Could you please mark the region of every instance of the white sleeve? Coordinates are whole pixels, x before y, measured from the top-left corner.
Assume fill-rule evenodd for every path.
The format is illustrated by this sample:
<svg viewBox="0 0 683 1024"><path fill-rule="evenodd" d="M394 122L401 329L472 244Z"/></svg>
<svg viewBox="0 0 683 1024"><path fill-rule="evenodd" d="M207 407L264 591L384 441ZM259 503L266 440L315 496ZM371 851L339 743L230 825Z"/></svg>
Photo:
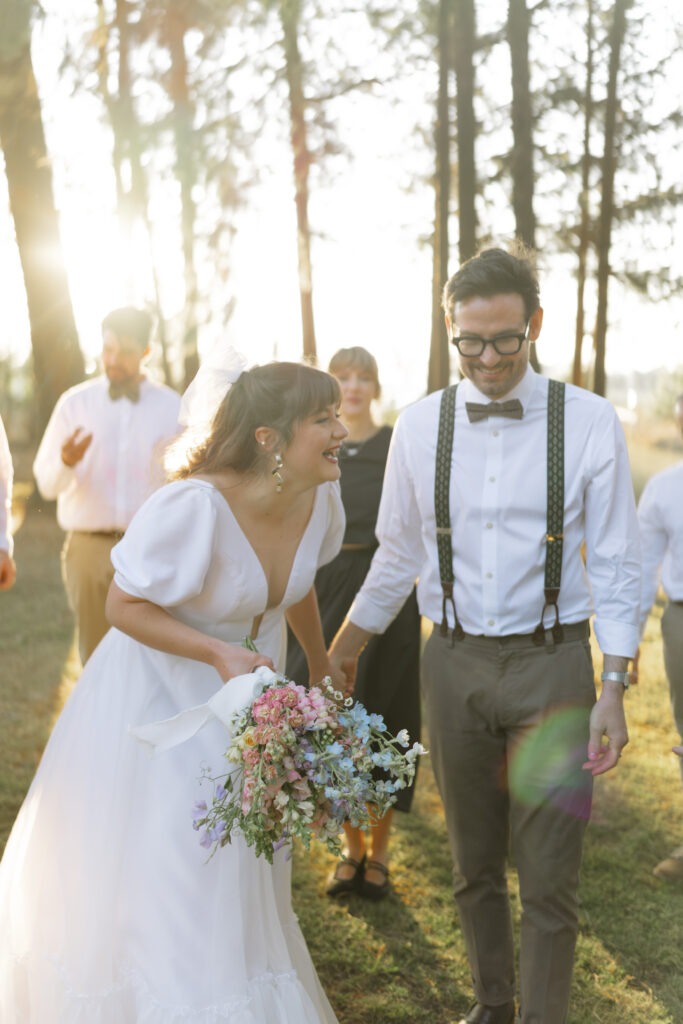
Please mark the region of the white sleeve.
<svg viewBox="0 0 683 1024"><path fill-rule="evenodd" d="M9 446L4 426L0 417L0 550L8 551L12 555L13 545L10 530L10 520L13 479L13 468Z"/></svg>
<svg viewBox="0 0 683 1024"><path fill-rule="evenodd" d="M410 430L404 413L398 420L393 432L384 479L376 529L379 544L362 587L349 612L350 621L371 632L383 633L401 609L414 586L423 561L422 522L415 494L415 472L409 458Z"/></svg>
<svg viewBox="0 0 683 1024"><path fill-rule="evenodd" d="M69 424L68 403L68 394L60 397L55 406L38 449L33 465L33 471L41 496L46 500L55 500L69 486L75 475L75 470L65 465L62 460L61 453L63 443L75 428Z"/></svg>
<svg viewBox="0 0 683 1024"><path fill-rule="evenodd" d="M318 558L318 567L327 564L339 553L345 531L346 521L341 495L340 484L336 482L327 486L327 529L320 550Z"/></svg>
<svg viewBox="0 0 683 1024"><path fill-rule="evenodd" d="M165 486L153 493L134 516L123 539L113 548L111 556L115 571L115 583L127 593L165 608L176 606L200 594L213 557L216 532L216 508L206 490L179 481Z"/></svg>
<svg viewBox="0 0 683 1024"><path fill-rule="evenodd" d="M638 507L638 518L640 534L642 561L641 608L641 635L655 599L660 579L661 566L669 544L669 537L663 522L656 496L656 483L651 479L644 489Z"/></svg>
<svg viewBox="0 0 683 1024"><path fill-rule="evenodd" d="M585 509L586 568L593 595L595 611L595 630L601 652L632 658L638 645L641 577L639 532L629 460L623 431L613 408L605 402L605 411L598 427L590 482L586 490Z"/></svg>

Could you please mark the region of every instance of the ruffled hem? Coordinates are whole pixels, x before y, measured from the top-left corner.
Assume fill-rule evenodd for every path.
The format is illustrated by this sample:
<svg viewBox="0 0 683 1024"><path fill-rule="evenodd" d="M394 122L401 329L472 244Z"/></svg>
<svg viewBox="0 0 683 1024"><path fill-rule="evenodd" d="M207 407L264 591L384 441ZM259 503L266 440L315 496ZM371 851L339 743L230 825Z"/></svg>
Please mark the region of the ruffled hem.
<svg viewBox="0 0 683 1024"><path fill-rule="evenodd" d="M0 1006L4 1007L2 1017L3 1024L335 1024L336 1018L329 1007L316 1007L294 970L278 973L266 972L249 980L244 986L244 993L206 1006L174 1005L155 996L138 972L131 970L122 973L121 980L96 993L77 992L69 983L66 970L54 964L51 972L51 983L47 982L37 995L35 984L26 986L27 972L33 974L25 961L17 964L15 999L6 1004L0 997ZM26 994L23 1000L19 995L22 991Z"/></svg>

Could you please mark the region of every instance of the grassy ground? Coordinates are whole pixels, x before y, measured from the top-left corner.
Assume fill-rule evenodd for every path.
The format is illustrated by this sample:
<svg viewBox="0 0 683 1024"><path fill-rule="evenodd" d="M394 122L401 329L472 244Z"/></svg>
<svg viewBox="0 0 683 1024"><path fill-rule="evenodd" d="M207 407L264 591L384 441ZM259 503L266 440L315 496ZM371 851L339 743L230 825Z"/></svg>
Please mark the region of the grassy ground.
<svg viewBox="0 0 683 1024"><path fill-rule="evenodd" d="M662 885L652 875L652 866L683 838L681 789L677 765L669 749L674 739L661 656L657 606L651 618L643 649L640 687L627 695L632 741L617 772L597 781L594 819L589 830L583 871L581 932L578 945L570 1024L679 1024L683 1019L683 975L680 970L680 951L683 947L683 889ZM470 1000L469 973L451 896L450 861L441 809L427 760L422 766L414 812L397 818L392 867L395 895L375 906L355 899L340 904L324 897L324 882L332 861L323 851L295 855L294 900L322 980L343 1024L453 1024ZM58 559L61 535L50 515L31 512L17 534L18 584L0 600L0 847L4 842L59 707L76 673L70 618L60 581ZM642 480L654 469L646 444L634 445L634 476ZM514 875L511 880L514 907L518 909Z"/></svg>

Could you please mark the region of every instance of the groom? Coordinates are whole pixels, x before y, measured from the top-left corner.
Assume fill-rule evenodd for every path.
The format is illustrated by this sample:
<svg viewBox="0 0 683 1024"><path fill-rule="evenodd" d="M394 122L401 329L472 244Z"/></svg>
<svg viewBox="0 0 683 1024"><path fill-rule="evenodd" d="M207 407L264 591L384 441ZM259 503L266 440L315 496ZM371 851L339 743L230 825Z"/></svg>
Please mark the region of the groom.
<svg viewBox="0 0 683 1024"><path fill-rule="evenodd" d="M534 373L528 351L540 334L543 315L531 253L519 247L512 252L489 248L464 264L448 281L443 294L447 329L458 356L463 383L427 397L406 409L397 421L387 467L377 529L380 544L367 577L331 650L332 661L352 675L354 659L372 634L384 631L418 578L419 610L434 626L423 655L422 676L432 761L443 802L454 864L454 887L477 1000L459 1024L511 1024L515 1019L515 962L506 870L511 840L522 895L519 1020L524 1024L566 1024L577 929L578 878L593 777L614 768L628 739L623 707L628 665L638 643L639 567L638 532L626 446L615 412L606 400L570 385L558 385ZM593 613L603 660L601 695L596 701L587 622Z"/></svg>

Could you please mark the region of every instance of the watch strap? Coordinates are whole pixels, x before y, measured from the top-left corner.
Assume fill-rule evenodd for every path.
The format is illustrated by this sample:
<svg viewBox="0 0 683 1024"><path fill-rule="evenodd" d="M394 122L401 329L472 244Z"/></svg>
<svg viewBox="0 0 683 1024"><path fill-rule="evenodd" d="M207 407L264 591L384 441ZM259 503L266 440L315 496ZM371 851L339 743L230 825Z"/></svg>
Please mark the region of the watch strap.
<svg viewBox="0 0 683 1024"><path fill-rule="evenodd" d="M629 672L609 671L601 673L601 682L609 681L621 683L625 690L629 688Z"/></svg>

